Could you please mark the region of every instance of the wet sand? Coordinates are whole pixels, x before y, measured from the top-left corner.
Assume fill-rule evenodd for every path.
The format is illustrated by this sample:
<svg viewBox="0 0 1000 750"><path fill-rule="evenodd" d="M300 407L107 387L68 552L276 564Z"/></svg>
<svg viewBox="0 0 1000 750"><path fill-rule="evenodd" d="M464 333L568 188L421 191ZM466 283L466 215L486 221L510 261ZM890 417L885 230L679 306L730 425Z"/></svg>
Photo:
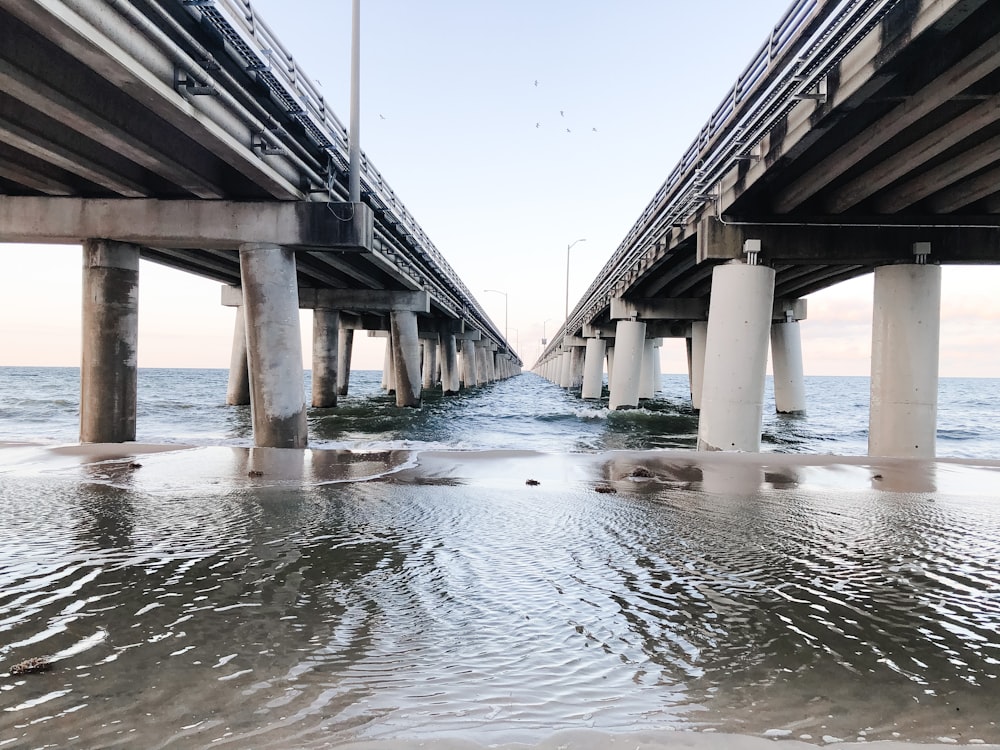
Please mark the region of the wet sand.
<svg viewBox="0 0 1000 750"><path fill-rule="evenodd" d="M487 486L529 492L573 489L638 494L660 492L671 487L696 488L705 492L729 493L791 487L926 494L932 501L934 493L995 495L1000 483L1000 461L972 460L916 460L782 454L730 454L677 451L628 451L588 454L552 454L521 451L464 452L352 451L290 450L131 444L105 444L52 446L0 443L0 483L6 475L78 475L80 481L127 482L130 487L169 490L217 484L224 486L284 486L369 481L424 485ZM774 730L761 737L708 732L662 731L611 735L593 730L559 731L537 744L491 744L487 747L586 750L601 748L637 748L652 750L676 748L754 750L780 740L785 748L805 748L828 744L846 746L875 745L886 750L954 746L955 740L932 745L897 742L866 742L864 737L800 736L786 730ZM360 750L400 750L425 746L450 750L474 750L486 746L470 740L428 738L419 740L354 742L335 746ZM971 738L957 744L991 747Z"/></svg>

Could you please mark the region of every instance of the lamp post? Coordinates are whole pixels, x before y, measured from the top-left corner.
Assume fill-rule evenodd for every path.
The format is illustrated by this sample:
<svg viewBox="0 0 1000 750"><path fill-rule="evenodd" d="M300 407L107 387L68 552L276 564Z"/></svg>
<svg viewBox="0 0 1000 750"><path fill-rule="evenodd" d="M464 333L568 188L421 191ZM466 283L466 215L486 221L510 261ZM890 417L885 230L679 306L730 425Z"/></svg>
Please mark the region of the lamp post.
<svg viewBox="0 0 1000 750"><path fill-rule="evenodd" d="M489 292L501 294L505 297L505 323L504 336L505 342L509 348L508 334L507 329L507 324L508 316L507 318L508 308L508 294L503 291L491 289L486 289L485 292Z"/></svg>
<svg viewBox="0 0 1000 750"><path fill-rule="evenodd" d="M570 249L576 244L586 240L584 237L571 243L567 246L566 265L566 286L565 309L565 321L564 325L568 325L568 311L569 289L570 252Z"/></svg>
<svg viewBox="0 0 1000 750"><path fill-rule="evenodd" d="M547 339L545 333L545 325L553 319L547 319L543 322L543 326L541 342L543 346L547 344Z"/></svg>
<svg viewBox="0 0 1000 750"><path fill-rule="evenodd" d="M349 201L356 203L361 201L360 180L360 0L353 0L352 5L351 83L350 90L349 170Z"/></svg>

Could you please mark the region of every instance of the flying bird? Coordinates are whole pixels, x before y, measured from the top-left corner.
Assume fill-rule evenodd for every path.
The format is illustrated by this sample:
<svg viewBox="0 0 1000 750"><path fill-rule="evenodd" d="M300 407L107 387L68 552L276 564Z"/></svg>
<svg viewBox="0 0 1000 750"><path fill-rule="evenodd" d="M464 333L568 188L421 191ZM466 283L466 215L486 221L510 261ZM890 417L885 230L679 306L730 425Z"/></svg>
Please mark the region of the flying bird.
<svg viewBox="0 0 1000 750"><path fill-rule="evenodd" d="M536 88L539 84L538 79L534 80L534 85Z"/></svg>
<svg viewBox="0 0 1000 750"><path fill-rule="evenodd" d="M381 120L385 120L386 119L383 114L379 114L379 116Z"/></svg>
<svg viewBox="0 0 1000 750"><path fill-rule="evenodd" d="M562 110L560 110L560 116L563 117L564 117L564 111Z"/></svg>
<svg viewBox="0 0 1000 750"><path fill-rule="evenodd" d="M536 129L540 127L540 123L536 122Z"/></svg>

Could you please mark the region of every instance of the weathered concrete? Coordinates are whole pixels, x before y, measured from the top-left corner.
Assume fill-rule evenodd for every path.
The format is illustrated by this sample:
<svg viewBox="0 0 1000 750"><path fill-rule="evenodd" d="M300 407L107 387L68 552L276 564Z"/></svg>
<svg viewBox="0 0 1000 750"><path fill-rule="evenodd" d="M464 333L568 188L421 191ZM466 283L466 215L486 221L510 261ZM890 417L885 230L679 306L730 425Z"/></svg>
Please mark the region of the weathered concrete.
<svg viewBox="0 0 1000 750"><path fill-rule="evenodd" d="M240 247L240 259L249 365L251 373L251 405L255 447L304 448L307 444L306 409L302 385L303 377L295 260L292 250L265 243L248 243Z"/></svg>
<svg viewBox="0 0 1000 750"><path fill-rule="evenodd" d="M646 324L641 321L619 320L616 327L615 361L608 408L613 410L637 407L639 402L640 382L642 375L643 355L646 332Z"/></svg>
<svg viewBox="0 0 1000 750"><path fill-rule="evenodd" d="M312 364L311 384L312 388L312 406L320 409L337 406L340 310L318 307L313 311Z"/></svg>
<svg viewBox="0 0 1000 750"><path fill-rule="evenodd" d="M585 346L573 346L570 351L570 389L575 391L582 388L584 376L586 347Z"/></svg>
<svg viewBox="0 0 1000 750"><path fill-rule="evenodd" d="M105 240L87 240L83 246L83 283L80 442L124 442L136 439L139 248L133 245Z"/></svg>
<svg viewBox="0 0 1000 750"><path fill-rule="evenodd" d="M339 331L338 338L337 377L337 390L338 396L347 396L349 391L350 376L353 348L354 330L352 329L341 327Z"/></svg>
<svg viewBox="0 0 1000 750"><path fill-rule="evenodd" d="M940 324L941 267L934 265L905 264L877 268L875 274L872 343L869 455L927 458L935 456Z"/></svg>
<svg viewBox="0 0 1000 750"><path fill-rule="evenodd" d="M690 390L692 406L695 411L700 411L703 389L705 366L705 359L708 325L707 321L693 321L691 328L691 336L687 339L688 351L688 365Z"/></svg>
<svg viewBox="0 0 1000 750"><path fill-rule="evenodd" d="M79 237L102 236L146 246L186 249L191 247L235 250L246 244L261 243L308 249L367 250L373 246L373 212L366 204L332 204L308 201L239 202L231 201L25 197L1 196L0 204L0 242L62 243L79 242Z"/></svg>
<svg viewBox="0 0 1000 750"><path fill-rule="evenodd" d="M227 390L227 405L250 405L250 380L247 355L245 318L243 306L239 304L236 308L236 313L232 347Z"/></svg>
<svg viewBox="0 0 1000 750"><path fill-rule="evenodd" d="M421 403L420 340L419 341L416 313L404 310L395 310L390 313L392 353L395 377L396 405L402 407L419 407Z"/></svg>
<svg viewBox="0 0 1000 750"><path fill-rule="evenodd" d="M467 389L479 386L478 366L475 343L474 340L466 339L462 341L461 356L462 378L462 386Z"/></svg>
<svg viewBox="0 0 1000 750"><path fill-rule="evenodd" d="M640 372L639 395L640 400L649 399L654 397L656 390L654 379L654 359L658 356L658 352L654 346L654 340L650 338L646 338L643 343L643 351L641 368Z"/></svg>
<svg viewBox="0 0 1000 750"><path fill-rule="evenodd" d="M778 413L805 413L807 404L806 399L800 325L797 320L772 324L771 329L771 344L775 408Z"/></svg>
<svg viewBox="0 0 1000 750"><path fill-rule="evenodd" d="M457 343L454 333L441 334L440 347L441 373L442 390L445 395L457 394L460 390L461 382L458 360Z"/></svg>
<svg viewBox="0 0 1000 750"><path fill-rule="evenodd" d="M439 341L436 335L433 339L427 338L421 338L422 358L422 385L423 389L430 389L435 387L437 381L438 365L438 351Z"/></svg>
<svg viewBox="0 0 1000 750"><path fill-rule="evenodd" d="M705 370L699 425L698 450L716 450L758 452L760 448L761 423L775 274L773 269L756 265L747 265L737 261L713 269L712 291L708 324Z"/></svg>
<svg viewBox="0 0 1000 750"><path fill-rule="evenodd" d="M584 374L581 395L583 399L600 399L602 395L604 362L606 351L606 343L604 339L592 338L587 341L585 357Z"/></svg>

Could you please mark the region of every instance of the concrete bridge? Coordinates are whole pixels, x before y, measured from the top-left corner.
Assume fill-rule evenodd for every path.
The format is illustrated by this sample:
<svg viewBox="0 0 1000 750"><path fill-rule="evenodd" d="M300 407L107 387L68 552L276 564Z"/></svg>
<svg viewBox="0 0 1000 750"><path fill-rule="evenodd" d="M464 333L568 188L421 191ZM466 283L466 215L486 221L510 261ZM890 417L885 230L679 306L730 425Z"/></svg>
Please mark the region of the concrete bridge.
<svg viewBox="0 0 1000 750"><path fill-rule="evenodd" d="M349 134L314 85L245 0L156 0L140 3L111 0L0 0L0 242L82 243L84 263L81 442L115 442L135 439L138 267L141 258L222 282L222 303L237 310L228 400L251 404L256 445L297 448L307 443L298 308L313 308L312 405L326 408L347 392L354 330L380 331L387 337L387 382L400 406L419 406L422 389L439 386L447 393L518 373L522 363L472 295L363 153L359 155L359 195L351 195Z"/></svg>
<svg viewBox="0 0 1000 750"><path fill-rule="evenodd" d="M781 20L539 358L534 370L588 398L600 398L605 357L608 363L611 408L628 408L651 396L658 380L656 348L664 337L686 337L693 405L700 410L699 449L758 451L768 346L770 342L777 410L792 413L805 409L799 322L806 317L806 295L852 277L874 272L874 303L869 454L933 457L936 427L941 263L1000 264L1000 11L992 0L797 0Z"/></svg>

